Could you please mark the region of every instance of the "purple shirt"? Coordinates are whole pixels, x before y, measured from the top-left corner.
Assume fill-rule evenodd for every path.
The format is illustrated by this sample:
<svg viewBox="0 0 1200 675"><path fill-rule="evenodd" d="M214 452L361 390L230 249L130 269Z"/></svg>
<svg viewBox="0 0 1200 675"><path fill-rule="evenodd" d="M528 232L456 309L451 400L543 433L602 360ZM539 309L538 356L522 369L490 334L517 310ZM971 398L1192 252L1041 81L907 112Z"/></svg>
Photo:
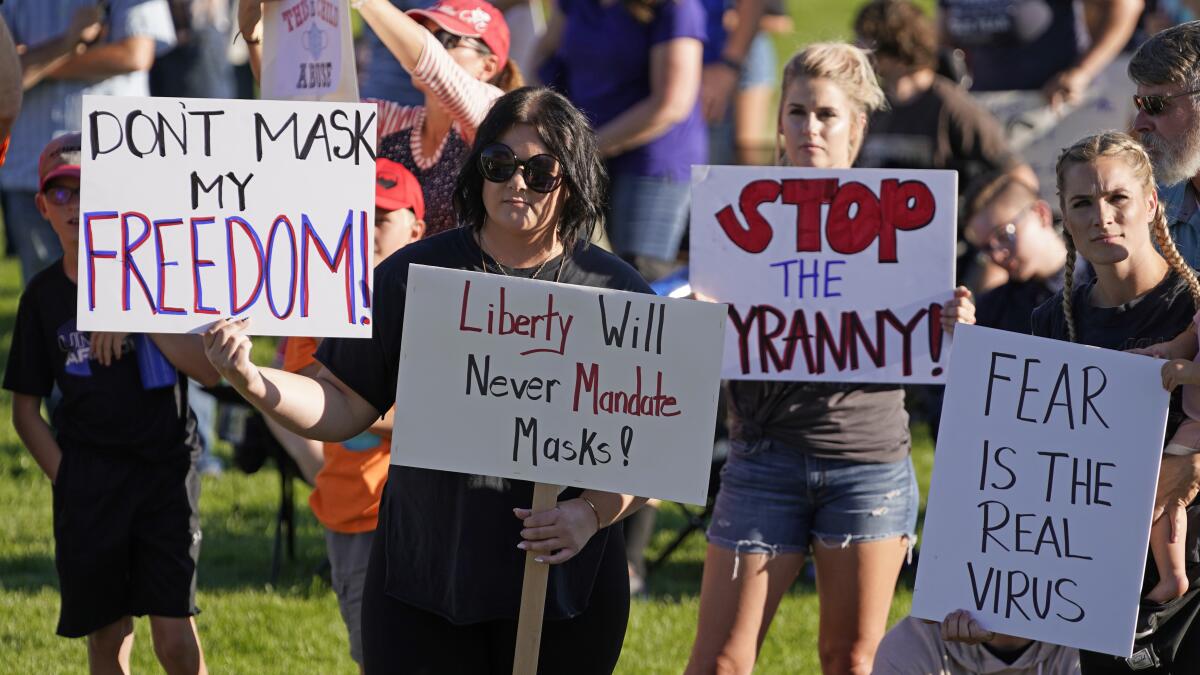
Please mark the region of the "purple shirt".
<svg viewBox="0 0 1200 675"><path fill-rule="evenodd" d="M564 34L555 57L559 85L598 129L650 95L650 50L656 45L677 38L694 38L704 42L706 13L700 0L665 0L658 6L655 18L648 24L638 23L618 1L606 6L595 0L558 0L565 20ZM657 139L609 160L609 173L670 178L676 181L690 181L690 165L707 163L706 130L697 101L688 118Z"/></svg>

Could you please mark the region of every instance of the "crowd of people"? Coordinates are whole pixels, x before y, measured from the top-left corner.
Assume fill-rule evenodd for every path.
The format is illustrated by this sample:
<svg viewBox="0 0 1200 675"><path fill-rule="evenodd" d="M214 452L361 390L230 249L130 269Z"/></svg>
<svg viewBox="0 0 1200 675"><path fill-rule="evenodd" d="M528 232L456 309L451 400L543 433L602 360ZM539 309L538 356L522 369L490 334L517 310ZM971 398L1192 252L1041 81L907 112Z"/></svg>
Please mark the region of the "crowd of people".
<svg viewBox="0 0 1200 675"><path fill-rule="evenodd" d="M332 580L354 660L363 672L482 673L511 671L526 551L551 568L538 670L547 673L612 673L618 663L655 506L639 496L570 487L549 511L531 511L532 483L389 464L393 414L409 266L415 264L643 293L685 265L692 165L757 163L826 169L953 169L961 190L955 290L942 309L942 331L967 323L1163 358L1163 385L1173 396L1147 558L1134 659L1124 659L987 631L964 609L935 624L908 617L887 630L894 589L916 543L920 497L911 456L910 409L939 407L937 390L888 384L741 381L725 383L729 451L715 496L688 673L750 673L783 597L812 559L820 608L816 650L824 673L1200 673L1200 323L1200 21L1188 20L1195 3L1133 0L939 0L936 21L909 0L869 0L856 11L853 41L806 44L776 71L769 35L792 29L783 6L763 0L560 0L544 3L473 0L348 0L365 24L360 67L363 101L378 106L372 336L368 339L289 337L280 343L275 368L253 363L248 321L222 317L201 336L80 332L75 321L83 94L232 97L250 92L264 62L263 0L4 0L0 7L0 192L8 251L19 259L24 284L2 386L13 393L13 426L53 486L55 555L61 598L58 635L86 638L92 673L128 672L134 617L148 615L156 655L167 673L206 673L194 603L200 546L199 459L211 433L202 389L223 380L257 409L313 487L309 504L324 529ZM1005 129L972 95L984 91L1037 91L1052 110L1072 107L1124 53L1136 112L1123 131L1095 129L1061 152L1051 186L1009 145Z"/></svg>

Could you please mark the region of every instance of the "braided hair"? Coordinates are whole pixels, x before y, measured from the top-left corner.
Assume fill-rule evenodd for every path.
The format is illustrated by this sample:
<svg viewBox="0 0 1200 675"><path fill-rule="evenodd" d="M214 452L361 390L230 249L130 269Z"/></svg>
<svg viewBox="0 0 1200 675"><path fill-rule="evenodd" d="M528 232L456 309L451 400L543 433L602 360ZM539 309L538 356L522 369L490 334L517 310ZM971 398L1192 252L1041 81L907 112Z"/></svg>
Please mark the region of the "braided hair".
<svg viewBox="0 0 1200 675"><path fill-rule="evenodd" d="M1151 162L1144 148L1127 133L1108 131L1083 138L1061 153L1056 163L1056 180L1061 209L1065 214L1064 175L1071 165L1093 162L1102 157L1119 157L1133 169L1147 191L1156 190ZM1194 305L1200 308L1200 280L1183 259L1169 233L1163 204L1159 201L1149 226L1152 237L1169 267L1187 283ZM1063 291L1063 309L1067 327L1068 339L1072 342L1076 341L1076 332L1072 304L1073 278L1077 252L1072 238L1064 227L1064 236L1068 250Z"/></svg>

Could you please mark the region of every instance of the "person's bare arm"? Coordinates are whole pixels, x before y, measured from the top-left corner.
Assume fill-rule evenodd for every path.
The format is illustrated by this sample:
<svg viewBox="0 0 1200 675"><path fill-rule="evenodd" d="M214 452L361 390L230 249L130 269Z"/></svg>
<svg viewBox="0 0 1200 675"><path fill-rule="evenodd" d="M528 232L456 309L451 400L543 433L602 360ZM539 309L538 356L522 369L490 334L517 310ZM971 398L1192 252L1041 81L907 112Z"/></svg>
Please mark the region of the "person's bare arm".
<svg viewBox="0 0 1200 675"><path fill-rule="evenodd" d="M386 0L366 0L359 8L360 15L370 28L406 70L410 72L416 67L424 48L426 30L423 26Z"/></svg>
<svg viewBox="0 0 1200 675"><path fill-rule="evenodd" d="M11 34L5 21L0 16L0 143L9 136L12 127L20 111L23 89L21 63Z"/></svg>
<svg viewBox="0 0 1200 675"><path fill-rule="evenodd" d="M12 404L12 423L18 435L38 465L52 482L56 481L59 464L62 458L62 452L48 424L41 414L41 397L14 392Z"/></svg>
<svg viewBox="0 0 1200 675"><path fill-rule="evenodd" d="M675 38L656 45L651 50L650 62L651 90L650 96L634 105L598 130L596 135L602 154L608 158L650 142L666 133L671 127L687 118L694 106L699 92L702 64L702 42L693 38Z"/></svg>
<svg viewBox="0 0 1200 675"><path fill-rule="evenodd" d="M119 75L135 72L148 71L153 64L155 56L155 40L147 36L133 36L116 42L95 45L68 59L49 73L53 79L96 81Z"/></svg>
<svg viewBox="0 0 1200 675"><path fill-rule="evenodd" d="M365 399L326 369L321 369L315 378L268 368L260 368L250 361L251 342L245 334L249 320L232 321L223 319L214 323L204 335L205 353L217 371L252 405L287 429L303 437L323 441L344 441L366 430L379 416L379 412Z"/></svg>
<svg viewBox="0 0 1200 675"><path fill-rule="evenodd" d="M53 73L73 57L86 51L87 43L98 38L103 30L101 22L102 14L98 6L88 5L77 9L64 33L35 46L22 45L18 47L23 90L28 90L48 77L53 77Z"/></svg>
<svg viewBox="0 0 1200 675"><path fill-rule="evenodd" d="M154 343L167 359L179 370L205 387L212 387L220 382L220 376L206 357L202 336L197 334L148 334Z"/></svg>
<svg viewBox="0 0 1200 675"><path fill-rule="evenodd" d="M1050 79L1042 89L1050 105L1056 106L1077 101L1081 98L1090 84L1112 61L1121 52L1132 36L1144 6L1143 0L1084 0L1085 11L1093 18L1089 23L1095 26L1089 47L1072 66Z"/></svg>
<svg viewBox="0 0 1200 675"><path fill-rule="evenodd" d="M728 110L751 45L759 29L760 22L765 14L765 0L737 0L735 8L737 19L736 27L729 33L721 53L721 60L704 66L702 75L701 102L703 114L708 121L715 122L722 120Z"/></svg>
<svg viewBox="0 0 1200 675"><path fill-rule="evenodd" d="M524 74L532 81L536 81L541 84L538 71L542 64L556 52L561 42L564 26L564 20L556 2L550 2L547 6L546 30L540 38L533 52L530 71Z"/></svg>

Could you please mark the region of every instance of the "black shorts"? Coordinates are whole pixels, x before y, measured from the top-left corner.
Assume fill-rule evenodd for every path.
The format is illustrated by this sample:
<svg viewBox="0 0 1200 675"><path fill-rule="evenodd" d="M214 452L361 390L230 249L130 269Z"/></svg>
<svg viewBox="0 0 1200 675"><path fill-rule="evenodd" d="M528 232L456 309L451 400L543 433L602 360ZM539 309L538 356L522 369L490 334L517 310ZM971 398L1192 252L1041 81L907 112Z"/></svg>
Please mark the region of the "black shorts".
<svg viewBox="0 0 1200 675"><path fill-rule="evenodd" d="M55 559L60 585L61 609L57 633L65 637L83 637L125 616L189 617L199 612L195 605L196 564L201 540L198 509L200 481L191 457L181 452L178 459L155 463L132 457L65 450L53 490Z"/></svg>

